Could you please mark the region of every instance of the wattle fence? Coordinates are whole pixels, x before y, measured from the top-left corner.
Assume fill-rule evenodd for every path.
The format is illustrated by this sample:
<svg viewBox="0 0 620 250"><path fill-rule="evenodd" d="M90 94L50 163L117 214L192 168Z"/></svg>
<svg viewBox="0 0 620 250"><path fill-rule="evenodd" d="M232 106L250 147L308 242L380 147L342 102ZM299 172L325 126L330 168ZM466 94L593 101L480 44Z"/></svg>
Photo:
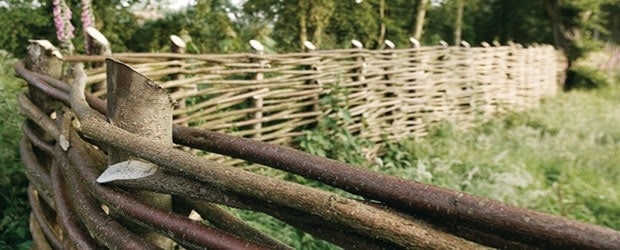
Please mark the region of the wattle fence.
<svg viewBox="0 0 620 250"><path fill-rule="evenodd" d="M285 145L328 115L342 121L344 113L333 110L347 110L347 129L353 134L379 144L385 141L394 141L408 137L421 137L427 133L428 126L438 121L447 120L465 128L505 110L524 110L537 104L541 98L554 95L564 70L564 64L553 47L545 45L528 48L513 46L485 47L426 47L384 50L350 49L287 54L264 54L259 52L242 54L204 55L174 54L114 54L115 58L128 63L140 72L171 92L171 96L179 104L174 111L175 123ZM87 69L87 85L104 86L106 75L104 68ZM87 62L102 66L104 57L82 56L66 56L65 62ZM105 94L105 88L99 88L94 94L101 97ZM336 99L329 102L322 102L326 97ZM366 154L372 157L373 151Z"/></svg>
<svg viewBox="0 0 620 250"><path fill-rule="evenodd" d="M30 181L29 196L32 207L31 228L34 248L62 248L97 249L102 247L128 249L183 248L286 249L291 248L253 228L220 207L225 206L261 212L345 248L376 249L422 248L431 249L472 249L487 246L503 248L613 248L620 245L620 232L605 228L511 206L494 201L420 183L408 181L307 154L285 146L327 115L351 121L342 123L354 134L378 143L413 136L423 136L430 124L444 119L465 127L505 110L522 110L537 104L539 100L556 92L562 71L556 52L549 46L526 48L507 46L485 48L429 47L375 51L354 49L288 54L187 55L183 54L114 54L110 60L102 56L63 56L49 43L34 40L29 47L29 58L15 65L16 72L28 82L29 92L19 96L20 109L28 118L23 127L24 138L20 146L22 160ZM230 166L240 161L247 161L302 176L343 190L356 196L338 194L263 175L259 168L252 171ZM233 161L224 160L219 155L229 156Z"/></svg>

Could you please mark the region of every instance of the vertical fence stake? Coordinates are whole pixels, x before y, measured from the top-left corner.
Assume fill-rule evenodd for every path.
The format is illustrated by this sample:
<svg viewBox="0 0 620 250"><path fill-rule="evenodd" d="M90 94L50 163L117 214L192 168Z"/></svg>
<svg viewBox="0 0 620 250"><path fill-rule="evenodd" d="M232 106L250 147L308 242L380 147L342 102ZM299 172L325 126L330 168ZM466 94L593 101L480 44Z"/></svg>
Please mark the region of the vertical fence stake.
<svg viewBox="0 0 620 250"><path fill-rule="evenodd" d="M260 131L262 128L263 106L263 99L262 95L256 95L252 97L252 105L256 110L253 117L256 122L253 127L253 130L257 132L253 136L256 140L261 140L262 134ZM250 45L254 54L258 55L259 58L250 59L252 63L259 63L259 69L263 69L265 66L265 61L261 58L264 53L264 47L259 41L255 40L250 40ZM264 77L263 73L259 71L255 73L254 79L258 81L263 81Z"/></svg>
<svg viewBox="0 0 620 250"><path fill-rule="evenodd" d="M107 71L107 85L108 92L107 115L110 123L129 132L150 138L172 148L172 113L173 103L166 91L127 65L113 59L106 59ZM137 197L152 205L167 210L171 210L171 195L160 194L146 191L137 191ZM137 225L129 223L129 227L142 237L165 249L169 249L173 246L171 240L153 232L147 231ZM138 160L128 152L112 148L108 150L108 161L109 165L129 160Z"/></svg>
<svg viewBox="0 0 620 250"><path fill-rule="evenodd" d="M62 75L62 55L58 49L46 40L29 40L30 44L28 47L28 56L25 61L26 67L32 71L53 77L59 79ZM30 99L45 115L49 115L54 111L56 104L52 99L48 97L46 93L30 85L28 89ZM35 236L40 235L41 227L33 217L35 214L31 211L30 227L30 231L33 235L36 245L43 249L48 246L45 237L37 240ZM34 131L37 135L47 141L54 141L56 138L39 127L35 125ZM32 194L33 198L39 200L39 192L44 192L47 190L37 190L31 183ZM51 167L51 160L44 159L40 162L49 170ZM44 203L37 202L37 204L31 204L34 208L37 206L42 210L49 206L40 206ZM56 224L51 226L58 230L61 228ZM38 154L39 150L33 147L34 152ZM27 173L30 175L34 173Z"/></svg>
<svg viewBox="0 0 620 250"><path fill-rule="evenodd" d="M111 46L108 40L100 31L93 27L87 27L85 32L88 46L86 53L89 55L99 55L107 57L111 56L112 53ZM104 89L106 83L102 82L99 82L92 85L91 89L93 92ZM93 68L105 67L105 64L100 62L94 62L90 65Z"/></svg>
<svg viewBox="0 0 620 250"><path fill-rule="evenodd" d="M395 55L394 50L397 46L391 40L385 39L384 42L384 46L382 54L382 59L387 65L382 69L385 73L383 79L385 83L374 87L379 90L379 97L381 101L390 103L386 110L382 112L381 116L387 116L387 118L374 129L380 129L372 134L384 134L390 138L403 136L402 131L404 131L403 125L402 98L403 83L396 79L398 73L394 73L397 64L394 63Z"/></svg>
<svg viewBox="0 0 620 250"><path fill-rule="evenodd" d="M171 44L170 43L172 53L184 54L186 50L186 44L184 40L180 37L175 35L172 35L169 37ZM192 84L188 86L184 85L179 87L176 87L171 90L172 93L179 92L184 93L186 92L197 91L197 88L195 84ZM187 108L186 98L184 97L176 101L177 109L184 110ZM180 80L185 79L185 75L181 73L177 73L171 77L175 80ZM188 126L188 122L186 120L178 125ZM186 114L182 114L177 117L173 117L176 119L186 117ZM174 66L175 67L183 68L183 66L178 66Z"/></svg>
<svg viewBox="0 0 620 250"><path fill-rule="evenodd" d="M317 47L313 43L309 41L305 41L304 44L305 48L305 52L309 54L309 58L313 60L310 65L305 68L310 74L314 74L319 72L320 57L316 55ZM320 93L317 93L312 96L313 105L312 110L315 111L321 111L320 104ZM317 77L313 79L304 81L307 86L313 86L318 89L322 89L322 86ZM315 118L319 121L320 115Z"/></svg>
<svg viewBox="0 0 620 250"><path fill-rule="evenodd" d="M59 50L51 43L47 40L29 40L30 44L27 49L28 51L28 56L26 59L26 67L31 71L50 76L57 79L60 79L62 75L62 63L63 57ZM54 109L55 104L45 93L35 88L29 88L29 93L31 101L47 114L50 114Z"/></svg>

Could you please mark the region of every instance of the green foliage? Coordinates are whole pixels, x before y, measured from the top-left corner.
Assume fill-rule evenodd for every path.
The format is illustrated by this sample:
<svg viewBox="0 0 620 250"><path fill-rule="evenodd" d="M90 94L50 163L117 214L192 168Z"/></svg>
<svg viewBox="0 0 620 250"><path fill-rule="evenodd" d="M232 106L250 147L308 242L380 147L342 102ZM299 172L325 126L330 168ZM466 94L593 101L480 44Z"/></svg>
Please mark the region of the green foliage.
<svg viewBox="0 0 620 250"><path fill-rule="evenodd" d="M21 135L20 125L23 119L17 112L16 97L17 93L21 92L23 83L14 77L12 71L12 64L17 61L7 56L6 52L0 50L0 114L1 118L0 123L0 165L0 203L0 248L11 247L15 247L19 249L27 249L30 243L30 235L28 229L28 218L30 211L27 196L27 188L28 182L20 161L18 146Z"/></svg>
<svg viewBox="0 0 620 250"><path fill-rule="evenodd" d="M377 46L376 41L378 37L378 33L380 22L376 9L370 4L365 1L359 4L354 1L336 1L335 6L335 10L331 18L326 31L326 41L322 47L333 48L347 48L351 46L351 40L356 39L362 42L366 47L371 48Z"/></svg>
<svg viewBox="0 0 620 250"><path fill-rule="evenodd" d="M130 50L134 44L132 42L131 37L138 32L139 25L136 16L131 12L130 7L140 1L136 0L115 0L111 1L92 1L92 5L95 18L95 27L104 34L111 44L112 52L124 52ZM75 46L79 53L84 51L82 31L82 25L80 19L80 8L78 5L79 1L73 0L73 17L72 21L76 26L76 37Z"/></svg>
<svg viewBox="0 0 620 250"><path fill-rule="evenodd" d="M616 165L620 160L620 133L616 128L620 121L620 88L614 84L604 88L588 92L573 91L545 101L541 106L525 113L516 113L488 122L468 131L461 130L448 123L443 123L430 130L429 136L421 139L410 139L387 144L382 149L382 156L373 162L361 162L359 155L344 157L337 147L343 143L342 137L354 142L358 141L337 126L319 126L315 131L308 133L300 143L306 143L305 149L316 154L340 158L364 167L401 177L463 191L516 205L606 226L618 230L620 226L620 170ZM319 135L321 140L316 139L308 135Z"/></svg>
<svg viewBox="0 0 620 250"><path fill-rule="evenodd" d="M290 246L294 249L341 249L328 242L319 240L308 234L307 234L300 230L272 217L257 212L234 209L230 209L234 214L247 223L257 229L286 244Z"/></svg>
<svg viewBox="0 0 620 250"><path fill-rule="evenodd" d="M319 120L316 129L307 131L304 135L297 139L299 144L300 148L309 153L356 165L366 165L367 163L363 155L362 149L371 143L353 135L346 127L354 124L348 110L340 107L340 102L338 98L339 93L333 93L330 95L324 96L321 100L321 105L331 107L332 113L325 116Z"/></svg>
<svg viewBox="0 0 620 250"><path fill-rule="evenodd" d="M146 22L131 38L131 42L130 49L137 51L169 51L169 36L174 34L179 35L184 38L188 44L188 52L193 53L222 53L244 51L250 50L246 42L259 36L260 27L249 25L252 29L247 28L242 25L242 21L237 22L233 22L228 15L230 13L237 13L240 11L227 0L199 1L194 8L185 9L177 12L169 13L163 18Z"/></svg>
<svg viewBox="0 0 620 250"><path fill-rule="evenodd" d="M472 23L474 29L475 37L470 37L465 31L463 35L464 40L470 41L476 43L484 41L489 42L496 40L504 44L509 41L526 44L535 42L542 43L553 43L553 33L551 29L551 23L545 12L543 1L496 0L491 1L481 1L478 7L478 11L470 14L475 17Z"/></svg>
<svg viewBox="0 0 620 250"><path fill-rule="evenodd" d="M457 1L453 0L448 0L439 5L431 4L431 6L427 12L427 18L421 43L432 45L437 45L440 39L452 44L454 40L454 27L456 19ZM462 26L462 41L476 42L478 33L484 32L485 31L475 29L476 21L479 17L481 11L478 10L482 8L482 1L475 0L473 1L464 1L463 19Z"/></svg>
<svg viewBox="0 0 620 250"><path fill-rule="evenodd" d="M51 1L3 1L4 5L0 5L0 35L0 48L8 51L17 57L22 57L26 55L26 48L29 39L46 39L57 45L59 44L56 36L52 13L52 6ZM138 26L136 17L127 9L138 0L123 1L115 0L113 1L93 1L93 11L95 16L96 22L95 26L107 37L111 44L113 51L117 52L126 51L128 47L131 35L134 34ZM78 53L84 53L84 39L82 35L83 30L81 25L79 0L66 1L71 7L73 16L72 23L76 28L75 33L75 38L73 42Z"/></svg>
<svg viewBox="0 0 620 250"><path fill-rule="evenodd" d="M590 66L582 65L574 65L567 71L567 82L564 86L566 90L579 89L591 89L605 87L609 85L609 79L607 75L603 72L597 69Z"/></svg>
<svg viewBox="0 0 620 250"><path fill-rule="evenodd" d="M6 5L0 4L0 26L0 49L8 51L16 56L21 57L26 54L26 46L29 39L43 39L54 40L55 35L55 31L51 7L51 2L43 1L38 5L31 1L1 1L8 2Z"/></svg>

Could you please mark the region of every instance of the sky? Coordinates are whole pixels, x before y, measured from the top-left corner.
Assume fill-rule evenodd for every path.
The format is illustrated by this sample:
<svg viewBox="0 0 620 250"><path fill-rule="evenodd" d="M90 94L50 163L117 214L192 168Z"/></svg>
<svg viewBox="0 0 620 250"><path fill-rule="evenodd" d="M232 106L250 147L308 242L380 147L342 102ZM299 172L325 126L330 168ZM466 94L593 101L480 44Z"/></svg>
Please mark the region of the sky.
<svg viewBox="0 0 620 250"><path fill-rule="evenodd" d="M195 4L195 0L168 0L169 8L173 10L178 10L191 4ZM240 5L245 0L231 0L232 3L236 5Z"/></svg>
<svg viewBox="0 0 620 250"><path fill-rule="evenodd" d="M195 0L171 0L169 4L169 8L174 10L178 10L191 4L195 4Z"/></svg>

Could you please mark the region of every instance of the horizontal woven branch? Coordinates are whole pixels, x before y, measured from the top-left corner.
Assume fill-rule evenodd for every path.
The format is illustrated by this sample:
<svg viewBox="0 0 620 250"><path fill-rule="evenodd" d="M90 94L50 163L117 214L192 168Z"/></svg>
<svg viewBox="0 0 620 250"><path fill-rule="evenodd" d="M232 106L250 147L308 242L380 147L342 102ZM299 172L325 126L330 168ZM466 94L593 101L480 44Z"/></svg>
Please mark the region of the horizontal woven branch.
<svg viewBox="0 0 620 250"><path fill-rule="evenodd" d="M115 58L128 62L139 72L154 80L161 86L170 89L171 96L182 104L174 111L176 123L267 141L288 144L305 129L310 128L326 115L339 119L332 104L324 106L320 99L338 92L339 107L350 111L352 120L360 124L350 126L351 132L376 143L383 143L386 138L391 141L411 137L425 136L429 125L446 119L462 127L469 127L476 121L484 120L506 110L524 110L537 104L541 98L554 95L559 85L558 76L563 70L558 53L549 45L526 48L506 46L485 48L443 47L427 47L380 51L360 49L349 49L286 54L250 54L197 55L164 53L154 54L113 54ZM89 85L105 81L105 69L87 70ZM66 62L101 62L104 57L90 56L66 56ZM102 97L107 91L99 88L94 94Z"/></svg>

